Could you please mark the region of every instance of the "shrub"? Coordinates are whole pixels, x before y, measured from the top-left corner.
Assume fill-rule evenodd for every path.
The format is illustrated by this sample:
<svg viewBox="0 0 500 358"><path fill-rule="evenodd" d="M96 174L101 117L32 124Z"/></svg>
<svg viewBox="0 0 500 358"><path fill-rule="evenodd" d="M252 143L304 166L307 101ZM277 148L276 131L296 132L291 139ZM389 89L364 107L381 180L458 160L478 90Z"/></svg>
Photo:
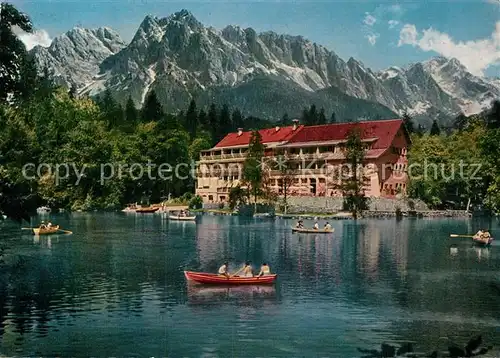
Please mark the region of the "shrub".
<svg viewBox="0 0 500 358"><path fill-rule="evenodd" d="M203 206L203 202L202 198L198 195L195 196L190 199L189 204L189 208L192 209L201 209Z"/></svg>

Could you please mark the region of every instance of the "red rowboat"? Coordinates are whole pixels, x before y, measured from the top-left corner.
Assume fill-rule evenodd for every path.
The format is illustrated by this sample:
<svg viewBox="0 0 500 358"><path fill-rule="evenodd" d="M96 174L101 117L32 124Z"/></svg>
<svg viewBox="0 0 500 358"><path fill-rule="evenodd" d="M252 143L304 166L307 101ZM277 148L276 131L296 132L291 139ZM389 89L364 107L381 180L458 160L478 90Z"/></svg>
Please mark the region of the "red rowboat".
<svg viewBox="0 0 500 358"><path fill-rule="evenodd" d="M201 273L188 271L184 271L184 275L188 281L194 281L199 283L210 284L223 284L234 285L257 284L272 284L276 280L277 274L267 275L259 277L239 277L237 276L228 278L217 274L207 273Z"/></svg>

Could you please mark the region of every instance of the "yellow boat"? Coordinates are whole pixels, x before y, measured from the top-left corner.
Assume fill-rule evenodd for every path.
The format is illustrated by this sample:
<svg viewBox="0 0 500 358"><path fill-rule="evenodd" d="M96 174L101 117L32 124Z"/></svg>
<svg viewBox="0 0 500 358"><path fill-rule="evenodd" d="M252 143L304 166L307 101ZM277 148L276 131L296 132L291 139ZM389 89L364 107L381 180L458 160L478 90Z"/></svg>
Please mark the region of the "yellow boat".
<svg viewBox="0 0 500 358"><path fill-rule="evenodd" d="M45 227L33 228L33 231L34 235L48 235L57 233L59 231L59 227L57 224L56 226L49 227L51 228Z"/></svg>

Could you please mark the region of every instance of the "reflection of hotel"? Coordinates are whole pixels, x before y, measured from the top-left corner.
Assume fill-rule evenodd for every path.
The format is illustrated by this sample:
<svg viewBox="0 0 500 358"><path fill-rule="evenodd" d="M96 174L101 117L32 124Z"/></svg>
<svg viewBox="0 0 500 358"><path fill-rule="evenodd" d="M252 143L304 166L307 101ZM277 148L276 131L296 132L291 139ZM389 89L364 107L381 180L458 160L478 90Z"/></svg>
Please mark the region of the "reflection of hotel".
<svg viewBox="0 0 500 358"><path fill-rule="evenodd" d="M366 196L381 197L394 197L398 192L406 193L407 177L406 173L407 161L406 155L410 140L401 120L387 120L308 126L298 125L296 120L293 126L259 130L265 148L265 158L277 160L281 155L289 159L295 171L293 184L290 188L288 194L298 196L337 196L341 193L335 189L336 177L333 173L338 173L341 165L345 163L345 147L349 131L356 127L360 130L366 149L364 171L369 179L365 190ZM237 133L228 133L213 149L202 151L198 164L196 193L202 197L205 202L224 201L228 199L229 190L240 182L242 175L242 169L252 132L244 132L240 129ZM283 181L280 170L271 170L270 175L270 186L280 194Z"/></svg>

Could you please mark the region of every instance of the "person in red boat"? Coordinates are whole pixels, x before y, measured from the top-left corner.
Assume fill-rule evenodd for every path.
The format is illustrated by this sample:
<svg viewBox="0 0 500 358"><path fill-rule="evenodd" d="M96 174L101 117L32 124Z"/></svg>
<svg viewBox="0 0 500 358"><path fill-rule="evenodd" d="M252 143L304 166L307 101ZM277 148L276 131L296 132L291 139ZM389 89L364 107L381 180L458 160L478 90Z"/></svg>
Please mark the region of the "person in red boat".
<svg viewBox="0 0 500 358"><path fill-rule="evenodd" d="M249 261L247 261L243 267L231 276L237 276L241 273L242 273L241 277L253 277L253 271Z"/></svg>
<svg viewBox="0 0 500 358"><path fill-rule="evenodd" d="M259 273L258 276L259 277L266 275L270 275L271 273L270 268L267 263L263 263L262 265Z"/></svg>
<svg viewBox="0 0 500 358"><path fill-rule="evenodd" d="M226 262L224 262L222 266L219 268L218 273L218 274L226 277L229 278L228 267L228 263Z"/></svg>

